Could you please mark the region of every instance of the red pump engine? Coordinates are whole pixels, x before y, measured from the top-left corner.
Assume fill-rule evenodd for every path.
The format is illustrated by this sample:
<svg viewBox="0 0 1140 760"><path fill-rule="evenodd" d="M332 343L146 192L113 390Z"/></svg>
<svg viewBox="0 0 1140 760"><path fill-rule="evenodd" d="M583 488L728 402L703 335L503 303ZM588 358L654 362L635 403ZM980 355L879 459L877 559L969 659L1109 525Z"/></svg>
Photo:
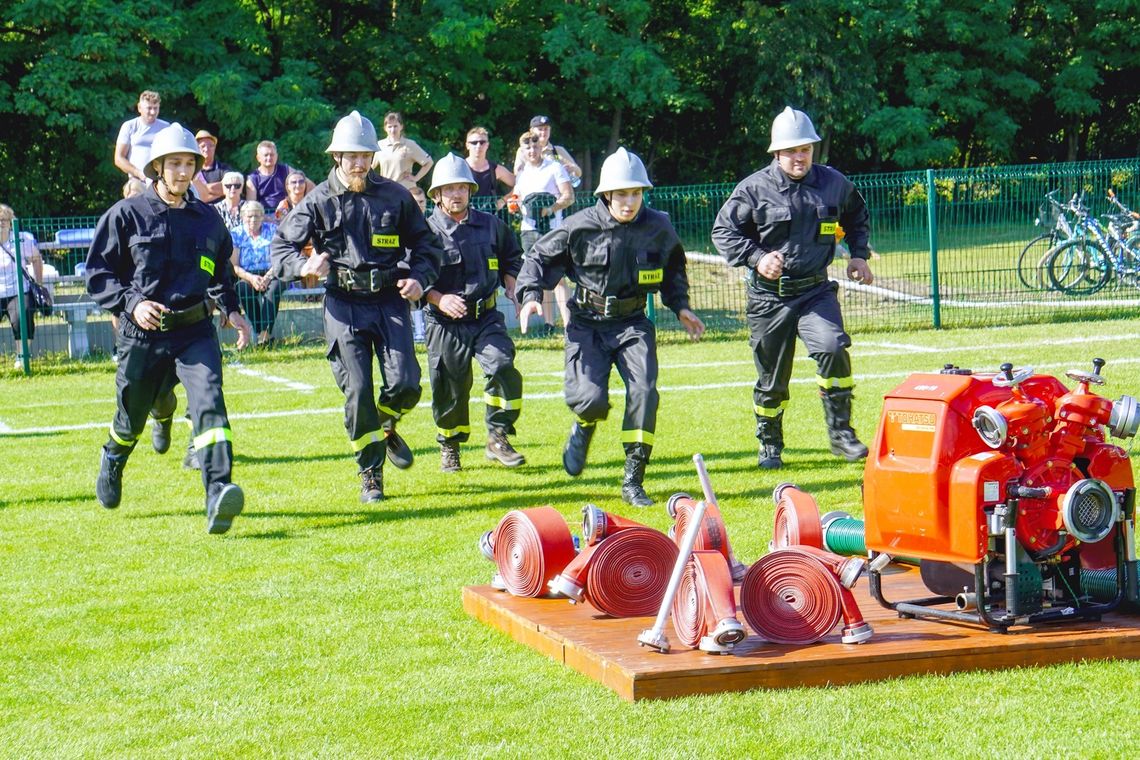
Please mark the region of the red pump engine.
<svg viewBox="0 0 1140 760"><path fill-rule="evenodd" d="M1089 387L1104 384L1102 359L1094 359L1092 373L1073 369L1066 375L1078 384L1071 392L1056 378L1003 364L999 373L975 373L949 366L939 374L914 374L885 397L882 419L865 469L864 498L867 548L874 552L921 558L924 577L947 577L977 606L977 614L959 611L950 617L1002 628L1059 613L1090 617L1103 614L1105 605L1082 604L1080 568L1118 567L1118 598L1136 598L1133 530L1134 481L1127 453L1105 440L1104 429L1119 438L1134 437L1140 424L1140 410L1134 397L1124 396L1114 402L1093 393ZM883 600L877 572L870 577L872 592L883 604L914 616L947 617L943 612L928 609L940 599L893 604ZM961 570L928 573L928 564L952 564Z"/></svg>

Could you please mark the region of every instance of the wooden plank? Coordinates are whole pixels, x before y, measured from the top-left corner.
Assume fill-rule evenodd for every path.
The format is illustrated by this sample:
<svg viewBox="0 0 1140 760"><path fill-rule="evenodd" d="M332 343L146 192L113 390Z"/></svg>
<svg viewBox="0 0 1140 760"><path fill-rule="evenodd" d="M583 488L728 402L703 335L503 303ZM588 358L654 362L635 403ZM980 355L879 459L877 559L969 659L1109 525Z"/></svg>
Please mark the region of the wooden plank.
<svg viewBox="0 0 1140 760"><path fill-rule="evenodd" d="M729 655L714 655L680 647L670 623L665 630L674 648L665 654L637 645L638 633L652 625L652 618L615 619L605 616L587 604L573 605L562 599L520 599L482 585L463 588L463 608L474 617L613 690L626 701L752 689L846 684L921 674L935 674L1053 664L1092 659L1140 659L1140 617L1115 613L1100 621L1015 629L1015 633L997 634L978 627L902 618L870 599L864 587L856 589L856 597L875 634L869 643L844 646L837 631L818 643L806 646L772 645L753 633ZM926 595L916 571L896 573L883 582L890 598L902 599Z"/></svg>

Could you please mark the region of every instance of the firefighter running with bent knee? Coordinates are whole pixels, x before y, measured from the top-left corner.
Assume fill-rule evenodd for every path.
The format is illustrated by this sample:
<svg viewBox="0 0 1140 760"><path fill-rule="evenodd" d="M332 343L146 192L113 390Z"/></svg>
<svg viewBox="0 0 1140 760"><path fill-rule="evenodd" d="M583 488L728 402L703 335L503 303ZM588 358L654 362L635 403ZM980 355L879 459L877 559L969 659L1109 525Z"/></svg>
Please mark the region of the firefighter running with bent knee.
<svg viewBox="0 0 1140 760"><path fill-rule="evenodd" d="M324 326L330 364L336 383L345 396L345 424L361 477L361 502L370 503L383 500L383 468L385 457L401 470L413 465L412 451L394 429L398 420L415 407L421 397L420 368L415 355L409 301L416 301L437 278L443 252L414 199L404 187L369 171L378 146L374 124L355 111L338 122L327 150L334 164L326 180L309 193L283 220L272 243L273 272L286 281L312 274L325 278ZM374 395L373 358L379 361L382 384L378 399ZM311 239L315 253L307 259L301 251ZM410 270L398 268L408 251Z"/></svg>
<svg viewBox="0 0 1140 760"><path fill-rule="evenodd" d="M479 188L465 159L450 153L435 164L429 194L436 206L427 223L443 243L444 257L439 279L426 292L426 340L433 412L441 454L441 469L448 473L461 469L459 445L470 437L469 402L472 381L472 358L478 361L486 377L484 392L488 437L485 456L510 468L524 464L526 459L513 448L507 436L514 434L522 403L522 376L514 365L515 347L506 331L504 315L496 309L496 292L501 283L512 298L523 255L513 232L498 217L469 208L470 197Z"/></svg>
<svg viewBox="0 0 1140 760"><path fill-rule="evenodd" d="M566 334L565 400L576 418L563 452L563 466L572 477L581 474L597 423L609 413L608 378L615 364L627 388L621 439L626 457L621 493L624 501L639 507L653 504L644 488L644 474L653 447L659 396L656 385L658 372L655 325L645 315L646 299L660 290L664 304L674 311L692 339L700 339L705 326L689 307L685 251L666 214L644 206L644 190L652 187L641 159L621 147L602 164L595 206L578 212L566 219L562 227L542 237L526 257L517 284L517 299L523 304L519 318L524 332L530 315L541 314L542 290L551 288L566 274L577 286Z"/></svg>
<svg viewBox="0 0 1140 760"><path fill-rule="evenodd" d="M760 443L758 466L765 469L781 468L784 444L782 422L789 395L789 385L797 333L818 365L817 377L832 453L853 462L865 458L868 452L851 426L853 378L849 353L850 338L844 329L837 295L838 284L828 280L827 268L835 256L837 225L842 225L852 258L847 269L848 278L868 285L874 280L868 264L869 216L861 195L844 175L828 166L812 163L813 146L820 141L807 114L788 107L772 121L770 150L772 163L739 183L717 215L712 231L713 244L732 266L748 267L747 315L758 378L754 388L754 409Z"/></svg>
<svg viewBox="0 0 1140 760"><path fill-rule="evenodd" d="M112 510L121 504L123 470L150 413L155 417L153 448L163 454L170 445L170 423L174 410L174 388L179 381L185 388L206 495L207 531L214 534L225 533L245 505L242 490L231 482L232 439L222 388L221 353L207 298L215 298L238 333L238 349L250 341L250 324L241 316L230 264L233 242L218 213L187 192L205 159L191 133L175 122L156 133L144 174L155 182L143 194L118 202L100 218L86 261L86 289L99 305L119 318L117 386L117 409L103 453L95 491L102 506Z"/></svg>

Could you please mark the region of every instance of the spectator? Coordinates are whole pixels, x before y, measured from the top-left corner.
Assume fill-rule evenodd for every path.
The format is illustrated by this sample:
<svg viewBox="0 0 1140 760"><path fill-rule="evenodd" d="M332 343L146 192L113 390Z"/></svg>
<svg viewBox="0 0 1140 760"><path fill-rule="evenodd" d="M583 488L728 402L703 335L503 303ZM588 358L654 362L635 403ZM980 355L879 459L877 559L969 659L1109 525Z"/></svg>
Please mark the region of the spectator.
<svg viewBox="0 0 1140 760"><path fill-rule="evenodd" d="M525 132L520 137L520 147L524 156L523 168L516 175L515 193L520 197L520 210L523 216L520 228L524 255L529 255L531 249L545 231L560 228L562 220L562 210L572 205L575 198L570 178L563 165L543 156L541 140L534 132ZM567 303L569 295L568 287L560 280L552 291L545 291L543 302L544 308L540 313L546 321L541 335L549 337L557 333L553 321L553 306L556 301L565 327L569 323L570 315ZM540 206L537 197L547 193L554 201L552 205Z"/></svg>
<svg viewBox="0 0 1140 760"><path fill-rule="evenodd" d="M243 185L245 178L240 172L232 171L225 174L222 181L224 196L221 200L215 202L211 205L221 216L227 228L231 230L241 226L241 218L240 211L246 202L241 196Z"/></svg>
<svg viewBox="0 0 1140 760"><path fill-rule="evenodd" d="M223 178L226 173L233 171L232 167L216 159L217 136L202 128L195 136L196 141L205 158L202 170L195 179L194 188L203 202L212 203L223 197Z"/></svg>
<svg viewBox="0 0 1140 760"><path fill-rule="evenodd" d="M144 172L150 153L150 147L156 134L162 129L169 126L168 122L158 118L160 107L160 95L156 92L148 90L140 94L137 106L139 116L124 122L121 126L117 137L113 161L114 165L128 176L135 178L145 183L147 179Z"/></svg>
<svg viewBox="0 0 1140 760"><path fill-rule="evenodd" d="M468 153L466 160L478 187L473 197L484 197L497 198L495 209L501 209L505 204L505 197L501 197L497 191L499 182L510 191L515 185L515 175L505 167L488 159L489 135L485 127L477 126L467 132L466 143Z"/></svg>
<svg viewBox="0 0 1140 760"><path fill-rule="evenodd" d="M389 112L384 118L384 126L387 136L384 140L379 141L379 149L373 161L372 168L381 176L397 182L409 189L417 184L431 169L434 160L413 140L404 137L404 122L401 114L397 112ZM421 165L419 170L413 175L412 168L417 164Z"/></svg>
<svg viewBox="0 0 1140 760"><path fill-rule="evenodd" d="M299 203L308 191L308 180L305 174L299 170L295 170L288 175L286 182L286 197L280 201L275 210L275 218L278 222Z"/></svg>
<svg viewBox="0 0 1140 760"><path fill-rule="evenodd" d="M278 151L274 141L264 140L258 144L255 156L258 164L257 168L246 177L245 200L258 200L265 209L276 209L278 205L286 196L286 179L295 169L286 164L279 163ZM306 180L306 192L315 186Z"/></svg>
<svg viewBox="0 0 1140 760"><path fill-rule="evenodd" d="M551 129L549 117L540 115L532 118L529 130L540 138L540 144L543 157L563 165L570 177L572 187L578 187L581 180L582 170L570 154L564 147L551 144L550 139ZM515 174L518 174L525 161L524 152L521 147L516 153L514 165Z"/></svg>
<svg viewBox="0 0 1140 760"><path fill-rule="evenodd" d="M20 344L21 325L26 326L28 341L33 339L35 330L34 311L28 292L31 288L27 278L33 276L36 282L43 283L43 262L35 238L25 230L20 232L20 255L23 262L32 264L32 274L25 269L24 292L24 317L22 322L20 315L17 282L15 239L13 224L15 214L13 209L5 204L0 204L0 321L6 315L10 323L17 351L16 366L21 369Z"/></svg>
<svg viewBox="0 0 1140 760"><path fill-rule="evenodd" d="M281 295L280 281L270 275L270 248L276 225L265 221L265 213L259 202L249 201L244 204L241 210L242 225L230 231L234 247L232 261L237 279L236 290L244 311L252 326L252 331L256 336L256 343L265 346L272 344L271 334L276 318Z"/></svg>

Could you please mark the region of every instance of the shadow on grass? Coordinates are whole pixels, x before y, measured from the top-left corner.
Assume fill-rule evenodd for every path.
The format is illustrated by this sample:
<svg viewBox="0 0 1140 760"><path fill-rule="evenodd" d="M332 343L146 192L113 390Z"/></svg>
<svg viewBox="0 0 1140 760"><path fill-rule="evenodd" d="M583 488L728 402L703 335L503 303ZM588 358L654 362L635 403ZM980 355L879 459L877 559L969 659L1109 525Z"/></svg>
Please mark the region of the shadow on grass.
<svg viewBox="0 0 1140 760"><path fill-rule="evenodd" d="M66 495L42 495L31 498L23 498L13 501L0 499L0 510L13 506L21 505L25 506L44 505L79 504L97 504L93 484L90 490L78 494Z"/></svg>

